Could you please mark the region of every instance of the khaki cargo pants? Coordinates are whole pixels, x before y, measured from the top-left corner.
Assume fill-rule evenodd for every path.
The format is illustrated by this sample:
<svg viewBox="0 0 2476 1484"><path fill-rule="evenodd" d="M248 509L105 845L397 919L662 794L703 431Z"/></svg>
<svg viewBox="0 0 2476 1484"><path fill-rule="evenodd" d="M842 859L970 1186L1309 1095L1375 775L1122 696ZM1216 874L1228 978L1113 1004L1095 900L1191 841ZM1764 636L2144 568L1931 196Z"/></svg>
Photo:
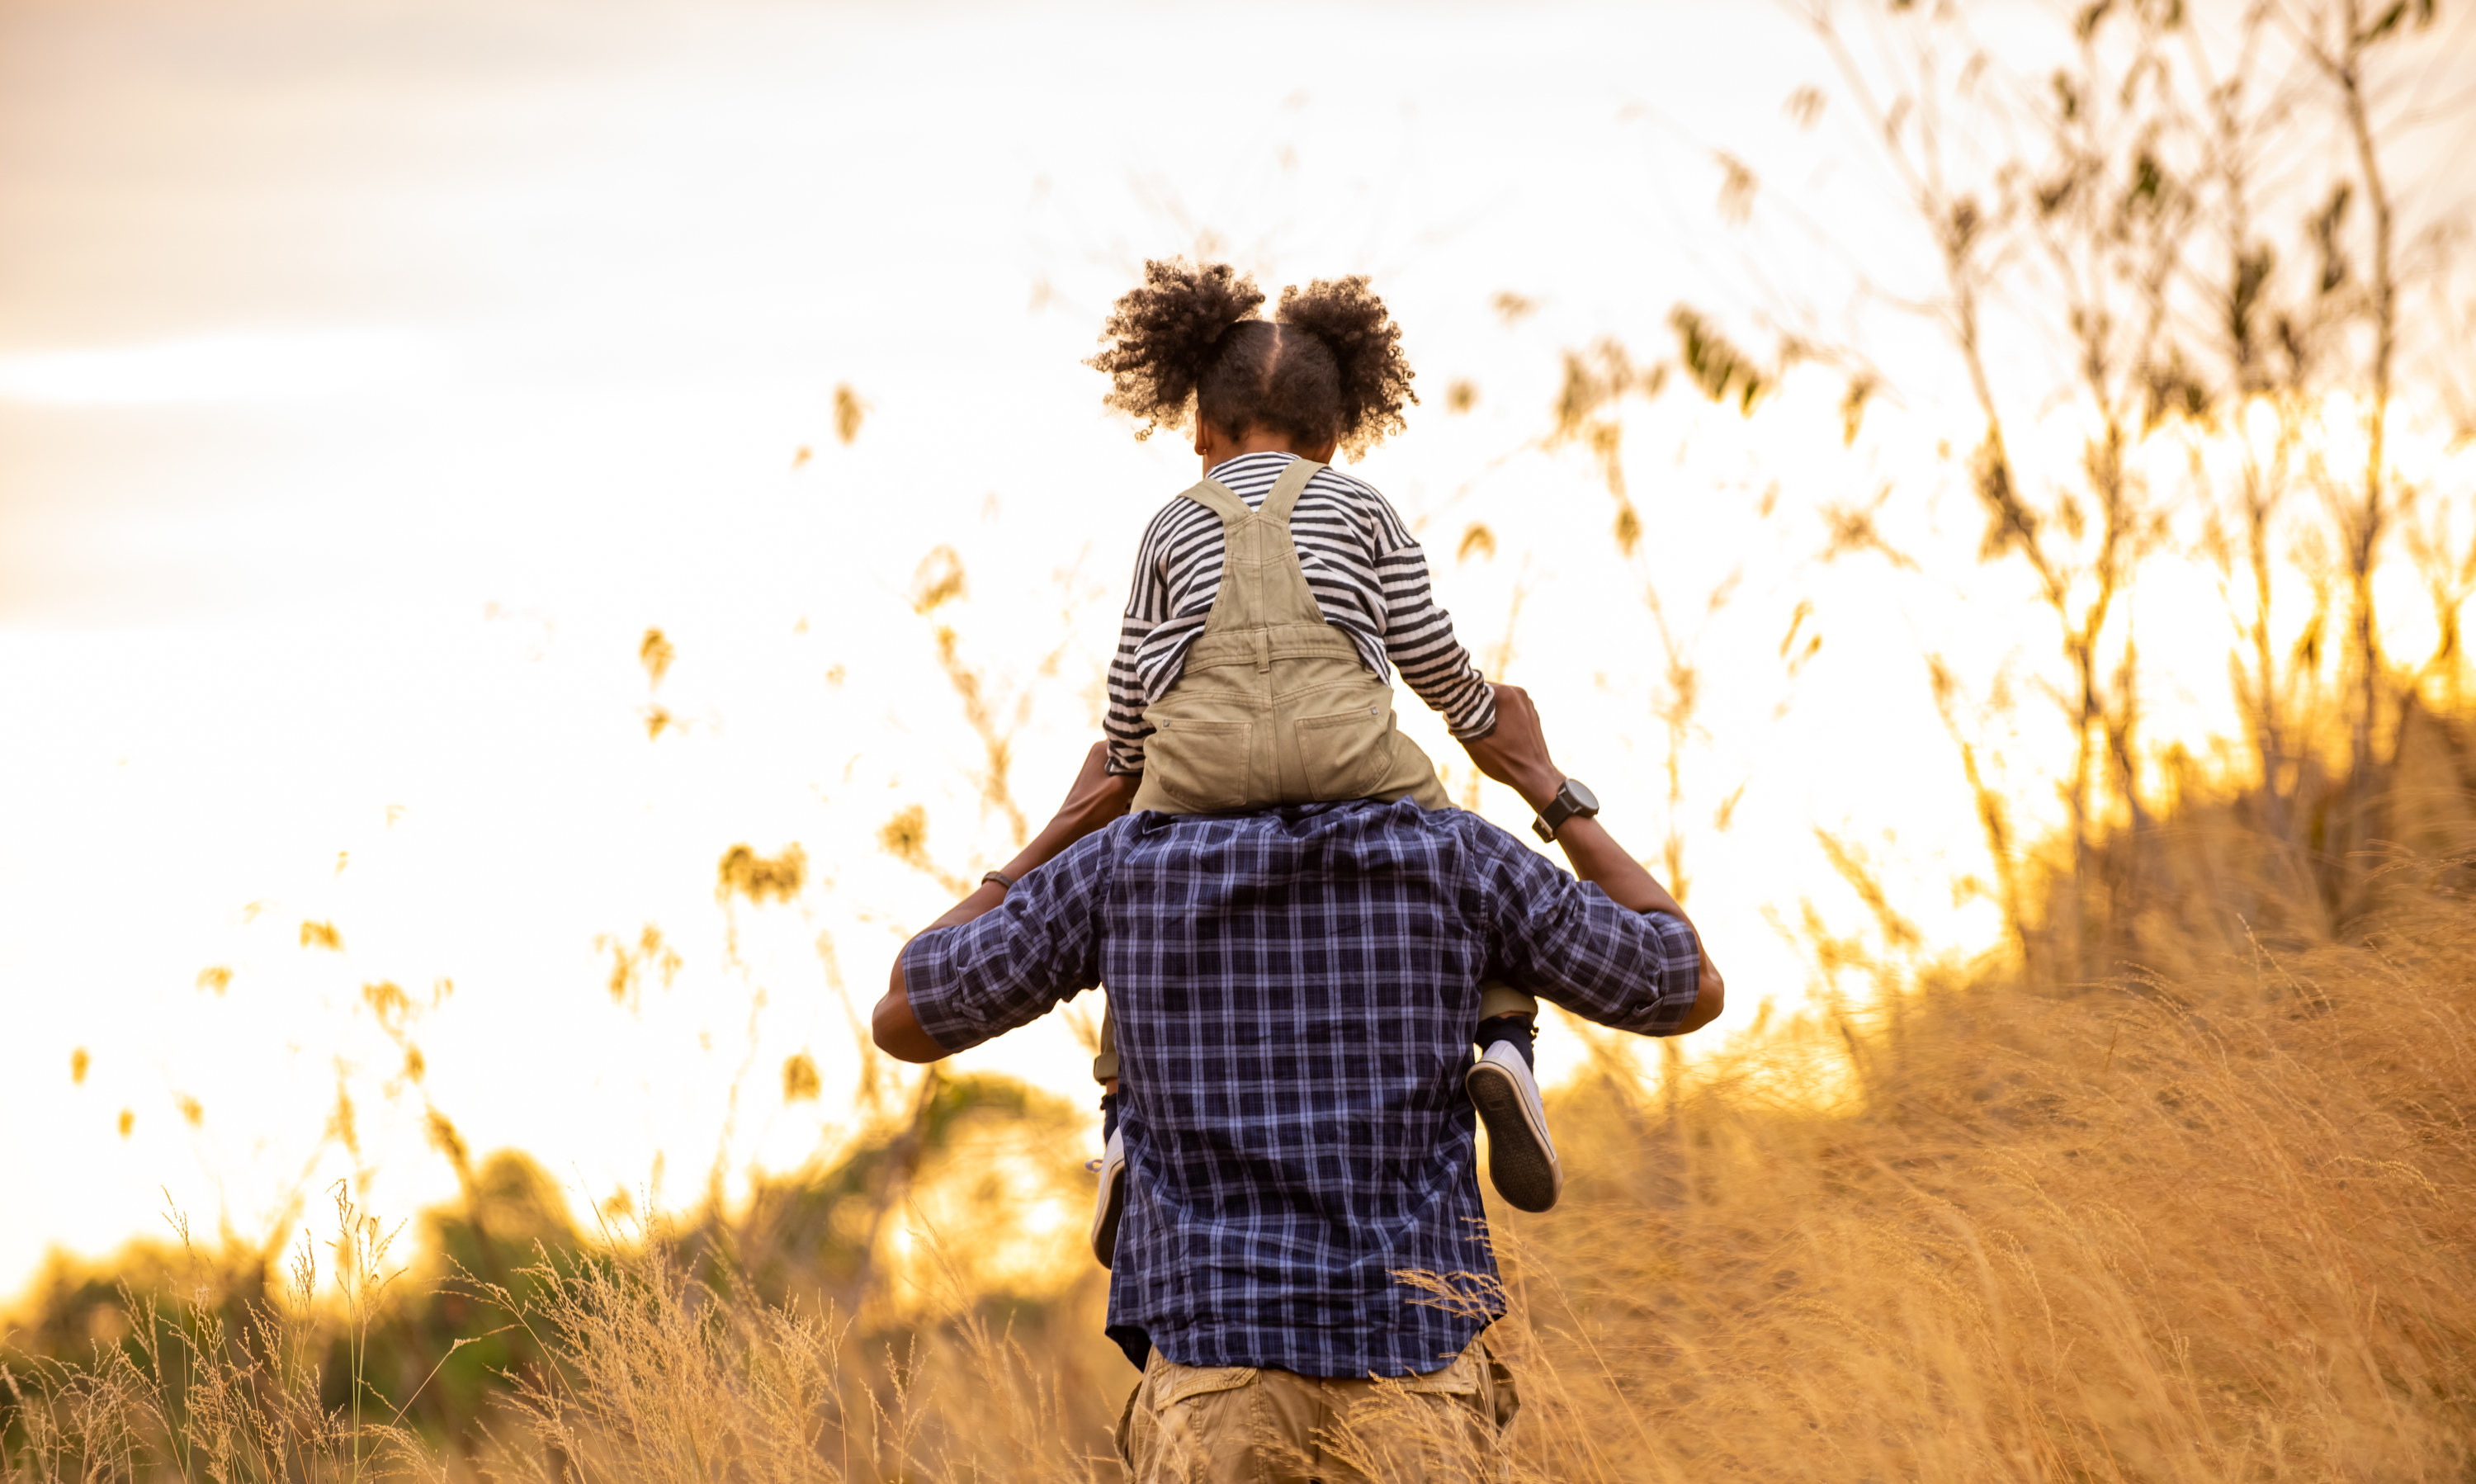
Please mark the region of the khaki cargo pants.
<svg viewBox="0 0 2476 1484"><path fill-rule="evenodd" d="M1350 641L1327 624L1301 568L1288 521L1304 485L1326 466L1299 458L1284 470L1257 510L1225 485L1207 479L1181 495L1218 513L1225 526L1224 572L1203 630L1189 649L1178 681L1147 708L1146 770L1131 808L1176 814L1207 813L1300 803L1410 799L1428 810L1452 807L1430 758L1396 728L1393 686L1368 670ZM1506 985L1483 988L1479 1019L1505 1013L1536 1014L1536 1000ZM1118 1075L1114 1026L1106 1019L1094 1078L1104 1083Z"/></svg>
<svg viewBox="0 0 2476 1484"><path fill-rule="evenodd" d="M1520 1405L1510 1373L1488 1351L1483 1336L1443 1371L1391 1380L1322 1378L1247 1367L1202 1368L1171 1363L1155 1352L1118 1426L1118 1447L1133 1484L1365 1484L1373 1477L1401 1484L1460 1484L1507 1476L1502 1439Z"/></svg>

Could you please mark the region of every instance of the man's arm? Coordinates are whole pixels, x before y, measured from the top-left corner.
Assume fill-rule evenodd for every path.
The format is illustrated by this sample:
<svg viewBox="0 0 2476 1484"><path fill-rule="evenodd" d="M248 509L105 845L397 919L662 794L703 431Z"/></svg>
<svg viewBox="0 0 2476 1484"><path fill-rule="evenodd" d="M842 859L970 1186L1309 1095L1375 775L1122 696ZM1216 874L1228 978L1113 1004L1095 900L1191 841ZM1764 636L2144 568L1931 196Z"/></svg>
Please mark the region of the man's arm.
<svg viewBox="0 0 2476 1484"><path fill-rule="evenodd" d="M1552 801L1566 777L1550 758L1536 707L1520 686L1495 685L1498 727L1486 737L1464 743L1466 751L1487 776L1513 787L1537 810ZM1693 923L1675 900L1595 818L1573 818L1559 828L1557 835L1577 878L1597 884L1612 902L1637 912L1657 912L1676 918L1693 930ZM1694 928L1700 958L1694 1005L1678 1027L1681 1032L1698 1029L1716 1020L1724 1008L1724 982Z"/></svg>
<svg viewBox="0 0 2476 1484"><path fill-rule="evenodd" d="M1700 956L1694 1003L1677 1028L1680 1033L1697 1030L1717 1020L1724 1008L1724 983L1698 932L1672 896L1609 834L1597 818L1568 820L1557 831L1557 843L1564 848L1577 878L1597 884L1611 900L1637 912L1657 912L1678 919L1693 931Z"/></svg>
<svg viewBox="0 0 2476 1484"><path fill-rule="evenodd" d="M1108 743L1094 743L1058 811L1034 838L1000 871L1002 875L1017 882L1077 841L1127 813L1144 774L1114 774L1107 771ZM1003 902L1007 889L994 882L983 882L925 928L924 932L971 921Z"/></svg>
<svg viewBox="0 0 2476 1484"><path fill-rule="evenodd" d="M1043 829L1002 872L1020 884L1024 877L1052 859L1079 840L1126 813L1143 775L1117 775L1106 772L1107 744L1095 743L1063 804ZM889 988L872 1012L872 1036L879 1048L901 1061L933 1063L951 1052L923 1026L911 1003L902 955L899 952L889 975ZM995 909L1006 900L1008 889L994 882L984 882L916 935L960 927Z"/></svg>

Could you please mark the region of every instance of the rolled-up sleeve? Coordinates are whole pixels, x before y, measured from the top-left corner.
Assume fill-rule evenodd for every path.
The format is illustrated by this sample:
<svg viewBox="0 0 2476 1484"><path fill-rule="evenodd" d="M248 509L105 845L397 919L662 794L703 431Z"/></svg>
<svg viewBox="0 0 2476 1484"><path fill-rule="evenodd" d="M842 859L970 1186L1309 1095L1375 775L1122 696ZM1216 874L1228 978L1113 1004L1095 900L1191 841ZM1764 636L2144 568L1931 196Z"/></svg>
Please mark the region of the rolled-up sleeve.
<svg viewBox="0 0 2476 1484"><path fill-rule="evenodd" d="M1102 933L1099 913L1109 871L1114 826L1082 840L1014 885L999 906L969 923L921 933L905 945L900 956L905 991L918 1023L948 1053L959 1051L1036 1020L1059 1002L1098 983Z"/></svg>
<svg viewBox="0 0 2476 1484"><path fill-rule="evenodd" d="M1682 920L1663 912L1639 913L1612 902L1597 885L1582 882L1492 826L1476 832L1483 843L1476 860L1479 895L1491 923L1491 953L1496 970L1509 983L1595 1023L1646 1036L1674 1035L1697 1000L1700 950L1696 934Z"/></svg>

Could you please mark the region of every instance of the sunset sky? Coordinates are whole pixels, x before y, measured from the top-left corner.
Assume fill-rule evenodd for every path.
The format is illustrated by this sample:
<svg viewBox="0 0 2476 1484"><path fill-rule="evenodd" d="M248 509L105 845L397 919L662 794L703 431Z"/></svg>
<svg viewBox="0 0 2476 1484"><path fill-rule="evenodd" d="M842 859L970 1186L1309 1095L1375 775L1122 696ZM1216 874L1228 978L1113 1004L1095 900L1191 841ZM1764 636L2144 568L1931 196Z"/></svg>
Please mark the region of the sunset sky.
<svg viewBox="0 0 2476 1484"><path fill-rule="evenodd" d="M979 802L981 750L935 656L941 624L1019 728L1011 786L1036 828L1099 730L1099 685L1141 523L1197 473L1189 451L1104 415L1089 356L1105 308L1152 255L1226 256L1268 286L1365 271L1401 322L1423 397L1409 432L1357 465L1417 527L1464 637L1494 676L1531 687L1563 767L1599 791L1618 838L1655 862L1669 829L1668 651L1647 587L1702 696L1679 759L1687 899L1731 977L1729 1030L1808 1002L1805 905L1841 933L1869 921L1816 842L1818 828L1861 849L1939 950L1991 946L1995 916L1953 883L1985 871L1983 846L1924 677L1936 653L1981 692L2046 640L2022 573L1971 565L1983 526L1951 453L1973 437L1956 368L1902 301L1931 293L1933 260L1818 42L1787 5L1359 5L1227 8L432 0L422 4L0 0L0 1293L58 1244L89 1255L152 1230L167 1204L256 1243L338 1176L398 1217L454 1189L423 1131L427 1098L477 1150L526 1148L586 1207L623 1189L680 1203L829 1150L854 1120L855 1033L897 944L952 898L879 844L889 819L925 806L933 862L967 879L1013 853L1006 820ZM1844 440L1845 365L1810 360L1748 415L1675 384L1625 413L1625 478L1647 532L1630 557L1610 537L1613 498L1588 448L1546 446L1566 353L1619 339L1643 366L1676 356L1669 312L1685 303L1768 359L1783 335L1867 347L1891 388ZM2138 601L2159 735L2223 728L2225 606L2202 564L2167 562ZM1056 1017L962 1059L1087 1100L1084 1054ZM2398 172L2437 219L2466 189L2464 112L2411 140ZM797 903L717 904L716 860L737 843L809 860ZM1992 723L2020 795L2049 817L2060 733L2026 678L2018 737ZM1932 577L1868 556L1825 562L1824 507L1877 502L1885 536ZM2408 420L2399 458L2437 487L2466 488L2470 458L2438 422ZM652 924L681 962L615 1002L607 937L635 946ZM2043 10L1990 7L1980 32L2000 56L2026 60L2052 29ZM2476 85L2469 9L2450 8L2436 106ZM426 1073L414 1082L363 986L399 985ZM917 613L914 579L943 547L967 574L965 597ZM1401 715L1461 792L1469 766L1408 697ZM825 1074L821 1098L785 1103L780 1066L805 1051ZM656 689L637 654L656 627L678 655ZM1551 1076L1585 1053L1554 1025L1542 1043ZM864 406L849 444L834 430L841 385ZM1526 811L1491 785L1481 806L1516 829Z"/></svg>

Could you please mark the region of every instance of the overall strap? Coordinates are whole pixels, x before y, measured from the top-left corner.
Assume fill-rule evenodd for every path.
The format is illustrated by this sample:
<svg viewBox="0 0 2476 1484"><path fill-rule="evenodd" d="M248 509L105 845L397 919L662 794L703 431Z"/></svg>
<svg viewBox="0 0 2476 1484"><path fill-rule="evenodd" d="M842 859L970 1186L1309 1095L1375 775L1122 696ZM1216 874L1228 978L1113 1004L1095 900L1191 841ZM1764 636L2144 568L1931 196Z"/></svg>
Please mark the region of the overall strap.
<svg viewBox="0 0 2476 1484"><path fill-rule="evenodd" d="M1265 499L1260 513L1268 520L1286 530L1291 513L1306 483L1327 466L1298 457L1283 471Z"/></svg>
<svg viewBox="0 0 2476 1484"><path fill-rule="evenodd" d="M1244 522L1251 513L1242 499L1226 486L1214 480L1207 479L1181 493L1180 497L1205 507L1221 516L1226 528Z"/></svg>

